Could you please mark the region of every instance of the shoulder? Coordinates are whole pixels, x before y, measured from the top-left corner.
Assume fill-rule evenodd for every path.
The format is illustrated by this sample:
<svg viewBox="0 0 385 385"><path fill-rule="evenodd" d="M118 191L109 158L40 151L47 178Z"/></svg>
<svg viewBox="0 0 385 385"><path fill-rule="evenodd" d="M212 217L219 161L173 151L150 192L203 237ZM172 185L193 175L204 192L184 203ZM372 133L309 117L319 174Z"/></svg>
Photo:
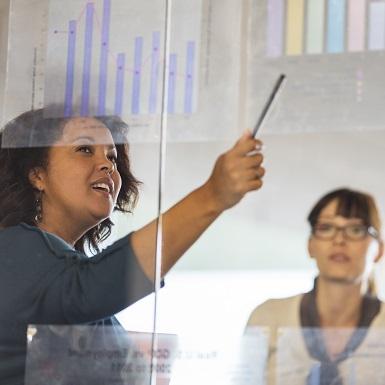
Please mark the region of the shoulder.
<svg viewBox="0 0 385 385"><path fill-rule="evenodd" d="M379 312L374 319L372 325L374 327L385 327L385 303L382 301L381 300L380 310Z"/></svg>
<svg viewBox="0 0 385 385"><path fill-rule="evenodd" d="M73 249L61 239L51 234L45 232L36 227L23 223L2 229L0 232L0 248L2 252L7 252L8 250L12 250L12 254L16 255L20 252L48 252L56 255L58 252L61 254L66 251L73 252Z"/></svg>
<svg viewBox="0 0 385 385"><path fill-rule="evenodd" d="M38 234L39 230L38 229L23 223L13 226L7 227L0 230L0 241L1 245L12 243L13 247L22 246L26 244L26 242L32 242L36 241L38 242L42 240Z"/></svg>
<svg viewBox="0 0 385 385"><path fill-rule="evenodd" d="M272 299L268 300L257 307L254 310L251 314L248 321L247 326L272 326L276 324L284 325L288 326L297 324L299 321L299 312L300 302L303 294L299 294L291 297L276 299Z"/></svg>

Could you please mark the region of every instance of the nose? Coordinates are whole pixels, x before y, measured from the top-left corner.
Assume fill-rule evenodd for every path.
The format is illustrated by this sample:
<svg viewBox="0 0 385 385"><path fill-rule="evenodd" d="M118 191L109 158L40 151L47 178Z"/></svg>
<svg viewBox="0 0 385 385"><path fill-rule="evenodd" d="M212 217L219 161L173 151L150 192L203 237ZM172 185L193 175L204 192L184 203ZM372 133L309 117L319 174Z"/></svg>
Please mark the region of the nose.
<svg viewBox="0 0 385 385"><path fill-rule="evenodd" d="M346 242L346 239L344 233L344 229L342 228L337 228L335 236L333 240L334 243L337 244L342 244Z"/></svg>
<svg viewBox="0 0 385 385"><path fill-rule="evenodd" d="M115 163L105 157L99 166L99 170L103 171L104 172L108 175L110 175L115 171L116 167Z"/></svg>

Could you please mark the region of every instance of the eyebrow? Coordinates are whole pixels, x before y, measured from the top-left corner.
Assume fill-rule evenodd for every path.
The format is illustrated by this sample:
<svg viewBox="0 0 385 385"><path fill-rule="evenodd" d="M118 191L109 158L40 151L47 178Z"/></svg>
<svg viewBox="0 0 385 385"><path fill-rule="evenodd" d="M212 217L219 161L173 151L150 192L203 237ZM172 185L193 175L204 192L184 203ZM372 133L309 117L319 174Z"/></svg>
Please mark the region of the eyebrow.
<svg viewBox="0 0 385 385"><path fill-rule="evenodd" d="M76 138L71 142L74 143L80 140L87 140L91 142L91 143L95 143L96 142L94 138L90 136L81 136ZM114 144L110 144L109 146L108 144L108 149L111 150L116 150L116 146Z"/></svg>
<svg viewBox="0 0 385 385"><path fill-rule="evenodd" d="M347 217L341 216L344 218L348 220L351 220L364 222L364 219L357 217ZM317 220L317 221L321 219L322 220L330 220L335 218L337 216L319 216Z"/></svg>

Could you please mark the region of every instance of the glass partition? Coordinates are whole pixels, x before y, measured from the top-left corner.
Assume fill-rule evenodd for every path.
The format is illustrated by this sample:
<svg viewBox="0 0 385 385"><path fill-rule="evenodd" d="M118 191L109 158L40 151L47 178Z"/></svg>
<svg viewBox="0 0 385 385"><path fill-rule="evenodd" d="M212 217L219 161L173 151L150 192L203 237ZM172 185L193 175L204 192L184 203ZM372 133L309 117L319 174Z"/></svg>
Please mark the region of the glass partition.
<svg viewBox="0 0 385 385"><path fill-rule="evenodd" d="M59 147L51 151L62 151L78 135L92 137L92 145L129 151L129 170L138 181L139 196L136 206L111 213L111 223L93 233L103 251L92 257L92 245L82 250L64 236L71 227L68 218L90 208L93 217L103 204L92 205L93 195L82 194L82 179L99 198L111 192L120 181L71 173L82 169L82 162L62 163L56 185L68 186L64 193L49 202L78 202L52 226L38 225L47 213L47 201L35 184L26 219L10 221L24 202L18 194L0 225L3 231L30 218L23 230L33 232L38 228L48 254L59 258L46 260L44 268L25 259L13 262L26 267L28 280L16 274L6 247L1 246L3 271L7 273L9 298L4 301L7 318L21 323L22 331L18 336L19 367L28 347L26 385L35 385L47 374L57 384L81 383L180 384L196 383L253 384L278 383L321 384L326 363L308 353L310 345L320 345L325 330L299 328L303 293L316 292L323 267L313 246L318 218L312 222L306 218L317 199L325 193L342 187L371 193L376 199L379 214L384 214L385 188L383 181L384 144L383 85L385 6L384 1L210 0L183 1L69 0L64 8L61 0L3 0L0 4L0 120L3 124L30 110L27 121L15 120L2 134L2 148L15 154L32 149ZM165 257L162 248L184 234L166 238L162 213L209 179L216 161L236 144L245 128L253 129L278 75L286 74L286 85L274 101L257 135L263 141L266 173L262 189L247 194L241 202L220 215L194 243L163 280L160 273ZM384 292L383 271L380 221L370 219L371 213L351 223L361 211L333 212L331 227L332 236L351 242L356 224L368 243L365 269L348 280L349 285L360 281L362 292L381 299ZM382 347L374 343L380 341L382 331L369 329L361 345L329 369L349 384L381 381ZM41 168L20 169L25 164L16 160L11 168L25 179L2 184L11 198L21 180L41 183ZM157 218L147 241L133 251L126 237ZM354 265L351 249L333 251L328 262ZM41 256L31 241L19 241L18 235L14 244L23 255ZM377 314L363 309L362 319L382 327L381 302ZM296 304L287 311L271 298L288 298ZM5 325L2 331L5 350L13 348ZM115 262L112 266L98 264L110 254ZM40 314L47 300L55 313ZM80 146L82 156L89 153L89 142ZM128 167L127 163L111 165L111 171ZM377 289L372 288L369 272L377 278ZM347 337L351 331L337 330L338 337ZM296 328L287 330L288 320L295 321ZM147 250L145 263L140 251Z"/></svg>
<svg viewBox="0 0 385 385"><path fill-rule="evenodd" d="M286 383L309 384L313 385L326 383L335 384L363 384L367 383L380 384L382 380L383 372L381 361L384 357L383 342L384 329L380 328L370 329L361 328L357 329L348 329L344 328L334 329L305 328L301 330L297 328L280 328L277 333L276 353L271 354L269 361L269 367L268 376L270 383L282 384ZM328 360L326 350L332 349L339 344L343 347L335 356L334 361ZM348 341L345 345L341 345L341 341Z"/></svg>

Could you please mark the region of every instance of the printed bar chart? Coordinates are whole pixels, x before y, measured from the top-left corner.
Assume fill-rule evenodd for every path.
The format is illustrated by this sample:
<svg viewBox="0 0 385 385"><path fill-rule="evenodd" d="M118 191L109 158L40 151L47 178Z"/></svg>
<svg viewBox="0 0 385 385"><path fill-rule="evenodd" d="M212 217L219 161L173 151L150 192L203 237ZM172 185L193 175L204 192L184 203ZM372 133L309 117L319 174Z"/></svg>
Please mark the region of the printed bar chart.
<svg viewBox="0 0 385 385"><path fill-rule="evenodd" d="M64 110L64 117L70 117L73 113L72 109L73 99L74 84L75 66L75 60L76 38L76 32L77 24L75 20L69 21L68 45L67 60L66 83L65 95Z"/></svg>
<svg viewBox="0 0 385 385"><path fill-rule="evenodd" d="M101 36L101 44L100 67L99 89L98 96L99 94L98 104L98 115L105 115L106 111L106 94L107 90L108 70L108 63L109 41L110 22L110 18L111 0L105 0L103 6L103 16Z"/></svg>
<svg viewBox="0 0 385 385"><path fill-rule="evenodd" d="M85 116L89 115L90 95L91 68L92 60L92 48L93 30L94 8L94 3L87 3L86 12L86 18L84 46L83 70L82 91L81 110L80 115Z"/></svg>
<svg viewBox="0 0 385 385"><path fill-rule="evenodd" d="M144 26L141 17L133 17L132 5L123 0L97 0L85 2L81 0L69 0L68 9L62 10L60 0L52 0L50 7L50 22L47 61L55 71L51 76L58 80L55 85L46 79L46 104L64 105L64 109L61 113L65 117L113 114L127 117L160 114L162 106L162 72L164 64L164 21L160 15L164 12L156 12L147 4L135 3L138 13L148 16L148 23ZM167 109L169 114L190 115L195 112L197 101L199 65L199 56L198 52L200 29L194 27L193 31L181 32L179 40L172 42L168 73L168 94ZM126 23L128 16L137 22Z"/></svg>
<svg viewBox="0 0 385 385"><path fill-rule="evenodd" d="M348 52L354 53L359 52L385 50L385 0L266 0L266 57L271 58L278 58L284 56L292 56L318 54L340 54Z"/></svg>
<svg viewBox="0 0 385 385"><path fill-rule="evenodd" d="M131 113L135 115L139 114L140 108L140 95L141 79L142 63L143 41L143 37L137 37L135 40L134 69L133 76L132 99Z"/></svg>
<svg viewBox="0 0 385 385"><path fill-rule="evenodd" d="M195 49L195 42L192 41L187 43L187 52L186 56L187 56L186 66L185 92L185 96L184 109L186 113L192 113L193 109L193 97L194 75L194 71Z"/></svg>
<svg viewBox="0 0 385 385"><path fill-rule="evenodd" d="M175 111L175 96L176 86L177 64L177 56L176 54L172 54L170 55L169 66L169 72L168 93L168 113L172 115Z"/></svg>
<svg viewBox="0 0 385 385"><path fill-rule="evenodd" d="M115 106L114 111L115 115L121 116L123 111L124 86L125 64L125 55L124 53L120 53L117 58L116 75L116 85Z"/></svg>
<svg viewBox="0 0 385 385"><path fill-rule="evenodd" d="M157 86L159 79L159 72L160 50L160 32L154 32L152 38L152 49L151 72L150 90L149 103L149 110L150 114L156 113L157 101Z"/></svg>

